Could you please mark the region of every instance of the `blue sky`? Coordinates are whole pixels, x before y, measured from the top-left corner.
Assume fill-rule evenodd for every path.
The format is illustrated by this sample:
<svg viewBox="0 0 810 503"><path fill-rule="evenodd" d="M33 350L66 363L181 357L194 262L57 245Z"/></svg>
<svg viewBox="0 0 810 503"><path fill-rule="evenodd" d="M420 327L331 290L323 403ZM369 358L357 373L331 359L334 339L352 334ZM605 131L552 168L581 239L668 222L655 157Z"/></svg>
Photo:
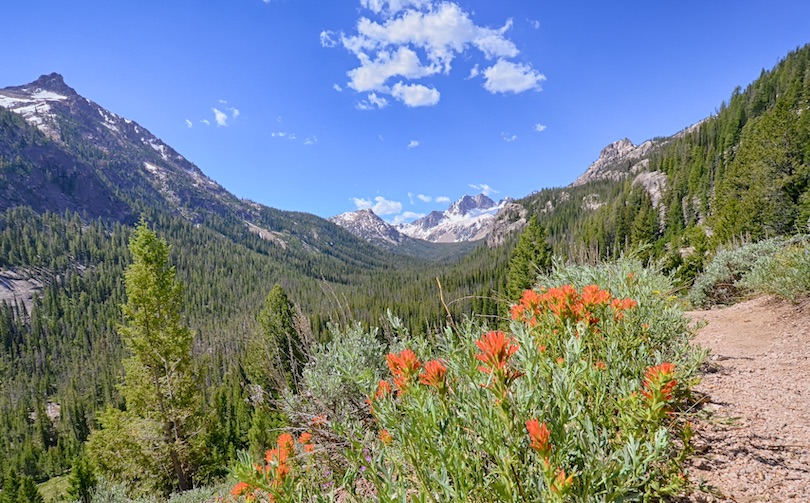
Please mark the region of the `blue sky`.
<svg viewBox="0 0 810 503"><path fill-rule="evenodd" d="M447 201L484 190L493 198L520 197L545 187L567 185L583 172L606 144L626 136L636 144L656 136L670 135L713 113L737 85L744 87L793 49L810 41L810 1L567 2L528 0L336 0L142 0L135 2L100 0L11 0L2 6L0 87L28 83L44 73L59 72L76 91L114 112L140 123L238 196L281 209L307 211L324 217L370 205L389 221L403 221L447 206Z"/></svg>

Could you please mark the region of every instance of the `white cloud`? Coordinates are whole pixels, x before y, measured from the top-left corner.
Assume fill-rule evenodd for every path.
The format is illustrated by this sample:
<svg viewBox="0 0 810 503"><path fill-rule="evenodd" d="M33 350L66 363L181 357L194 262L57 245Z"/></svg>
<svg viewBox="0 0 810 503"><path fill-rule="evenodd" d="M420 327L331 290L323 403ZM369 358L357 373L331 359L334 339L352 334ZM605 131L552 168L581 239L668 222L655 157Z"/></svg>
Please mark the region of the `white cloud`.
<svg viewBox="0 0 810 503"><path fill-rule="evenodd" d="M293 132L278 131L276 132L271 132L271 136L272 138L276 138L290 140L295 140L297 135Z"/></svg>
<svg viewBox="0 0 810 503"><path fill-rule="evenodd" d="M372 92L368 94L367 99L360 102L355 106L359 110L369 110L380 109L385 108L388 104L388 100Z"/></svg>
<svg viewBox="0 0 810 503"><path fill-rule="evenodd" d="M189 119L185 119L185 122L188 128L192 128L193 127L193 123Z"/></svg>
<svg viewBox="0 0 810 503"><path fill-rule="evenodd" d="M331 48L336 46L338 42L335 38L337 34L331 31L322 31L320 34L320 42L323 47Z"/></svg>
<svg viewBox="0 0 810 503"><path fill-rule="evenodd" d="M315 136L309 136L311 137L307 137L304 141L304 145L312 145L317 143L318 142L318 138Z"/></svg>
<svg viewBox="0 0 810 503"><path fill-rule="evenodd" d="M408 211L407 211L395 216L391 223L396 225L424 217L426 215L423 213L419 213Z"/></svg>
<svg viewBox="0 0 810 503"><path fill-rule="evenodd" d="M451 199L449 197L445 196L439 196L435 198L435 202L438 203L450 203L451 201Z"/></svg>
<svg viewBox="0 0 810 503"><path fill-rule="evenodd" d="M229 103L225 100L222 99L218 100L220 104L225 104Z"/></svg>
<svg viewBox="0 0 810 503"><path fill-rule="evenodd" d="M546 80L545 76L540 73L535 71L531 66L499 59L497 63L483 71L485 81L484 88L492 93L519 93L533 89L540 90L540 82Z"/></svg>
<svg viewBox="0 0 810 503"><path fill-rule="evenodd" d="M338 92L342 92L343 90L343 89L340 85L336 84L333 84L333 89Z"/></svg>
<svg viewBox="0 0 810 503"><path fill-rule="evenodd" d="M205 125L208 126L210 125L210 121L209 121L206 119L202 119L200 122Z"/></svg>
<svg viewBox="0 0 810 503"><path fill-rule="evenodd" d="M384 141L384 138L381 134L379 135L378 136L379 141L382 141L380 142Z"/></svg>
<svg viewBox="0 0 810 503"><path fill-rule="evenodd" d="M494 189L486 184L469 184L469 187L479 191L486 196L488 196L494 193L498 193L499 191Z"/></svg>
<svg viewBox="0 0 810 503"><path fill-rule="evenodd" d="M405 8L412 7L420 8L430 4L430 0L360 0L361 5L366 8L377 14L384 14L388 16L395 14Z"/></svg>
<svg viewBox="0 0 810 503"><path fill-rule="evenodd" d="M409 199L411 205L415 204L414 201L414 195L412 192L408 192L407 195Z"/></svg>
<svg viewBox="0 0 810 503"><path fill-rule="evenodd" d="M373 60L363 53L357 54L362 66L346 72L351 80L348 85L357 92L374 91L387 91L385 83L390 77L399 76L414 79L431 75L438 73L439 68L435 66L424 67L415 51L403 46L399 48L394 52L383 51L377 52L377 57Z"/></svg>
<svg viewBox="0 0 810 503"><path fill-rule="evenodd" d="M420 141L416 140L412 140L408 143L407 147L408 149L412 149L417 147L420 145Z"/></svg>
<svg viewBox="0 0 810 503"><path fill-rule="evenodd" d="M506 132L501 132L501 138L508 143L515 142L518 138L518 136L514 134L504 133Z"/></svg>
<svg viewBox="0 0 810 503"><path fill-rule="evenodd" d="M432 201L434 199L430 196L422 194L418 194L417 197L420 200L427 203Z"/></svg>
<svg viewBox="0 0 810 503"><path fill-rule="evenodd" d="M227 109L231 112L232 118L236 119L241 114L239 109L232 107L231 107Z"/></svg>
<svg viewBox="0 0 810 503"><path fill-rule="evenodd" d="M222 126L225 127L229 124L227 124L228 118L227 114L221 111L216 108L211 108L214 113L216 122L218 126Z"/></svg>
<svg viewBox="0 0 810 503"><path fill-rule="evenodd" d="M534 125L533 130L536 132L542 132L547 129L547 126L543 124L538 123Z"/></svg>
<svg viewBox="0 0 810 503"><path fill-rule="evenodd" d="M433 106L439 102L440 98L440 93L434 88L430 88L420 84L405 84L398 82L393 88L391 93L394 98L398 99L410 107Z"/></svg>
<svg viewBox="0 0 810 503"><path fill-rule="evenodd" d="M527 20L532 27L536 30L539 30L541 26L540 21L538 20L527 19Z"/></svg>
<svg viewBox="0 0 810 503"><path fill-rule="evenodd" d="M490 76L486 77L485 87L492 92L520 92L536 87L542 76L527 66L509 62L505 59L516 57L520 52L515 44L506 36L515 23L509 18L501 27L489 27L476 24L469 13L462 8L456 0L360 0L360 5L376 15L377 19L361 16L358 20L353 34L325 30L320 33L320 44L325 47L341 46L359 58L359 65L347 72L349 87L357 92L371 92L389 94L409 107L432 106L438 104L441 94L435 86L415 83L406 84L403 79L416 80L442 73L449 74L456 57L475 48L486 60L499 60L489 68ZM468 79L479 76L481 72L477 63L470 71ZM515 81L515 76L503 75L509 69L523 77L523 81ZM513 65L507 69L504 64ZM396 79L393 85L388 81Z"/></svg>
<svg viewBox="0 0 810 503"><path fill-rule="evenodd" d="M400 202L388 200L381 196L376 196L373 201L368 199L354 197L352 200L357 209L371 209L376 214L381 216L384 215L400 214L402 211L402 205Z"/></svg>

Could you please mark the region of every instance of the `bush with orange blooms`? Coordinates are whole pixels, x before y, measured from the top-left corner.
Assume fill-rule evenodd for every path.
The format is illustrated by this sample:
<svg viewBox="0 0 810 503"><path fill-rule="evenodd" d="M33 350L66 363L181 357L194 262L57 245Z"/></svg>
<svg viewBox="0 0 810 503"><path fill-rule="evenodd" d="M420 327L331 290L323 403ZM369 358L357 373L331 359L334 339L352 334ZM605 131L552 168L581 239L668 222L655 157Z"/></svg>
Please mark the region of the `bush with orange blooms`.
<svg viewBox="0 0 810 503"><path fill-rule="evenodd" d="M385 359L384 378L366 386L368 420L365 432L347 440L346 469L332 480L342 493L360 500L391 501L469 501L473 502L658 500L682 494L687 486L682 464L689 452L690 431L683 411L703 355L689 345L690 330L681 312L661 292L668 291L668 279L624 259L606 266L559 269L541 280L550 287L527 291L511 310L511 321L495 330L470 321L456 325L429 345L416 338L394 344ZM239 477L241 494L258 490L280 502L331 497L337 494L307 487L306 473L295 470L306 451L295 456L285 450L284 469L280 469L283 450L298 445L289 438L280 439L277 450L254 470L258 478Z"/></svg>

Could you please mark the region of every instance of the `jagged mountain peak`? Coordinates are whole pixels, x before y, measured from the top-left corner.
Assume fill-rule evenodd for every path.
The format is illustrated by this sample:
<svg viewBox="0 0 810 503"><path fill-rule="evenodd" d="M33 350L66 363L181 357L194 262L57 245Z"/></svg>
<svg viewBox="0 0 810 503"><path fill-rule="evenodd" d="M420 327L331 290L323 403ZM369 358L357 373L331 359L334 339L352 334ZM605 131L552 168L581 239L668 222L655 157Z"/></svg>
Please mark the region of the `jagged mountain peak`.
<svg viewBox="0 0 810 503"><path fill-rule="evenodd" d="M396 227L401 233L413 238L439 243L473 241L486 237L489 232L495 216L500 209L512 199L507 198L497 204L484 193L475 195L466 195L451 204L449 208L443 212L433 211L428 215L409 224L402 224Z"/></svg>
<svg viewBox="0 0 810 503"><path fill-rule="evenodd" d="M404 240L404 236L394 227L375 214L371 209L362 209L343 213L330 218L329 220L347 230L356 236L376 244L382 245L386 247L399 244Z"/></svg>
<svg viewBox="0 0 810 503"><path fill-rule="evenodd" d="M496 203L485 194L481 193L473 196L465 195L458 200L452 203L446 212L446 214L450 214L464 216L475 210L485 210L493 207Z"/></svg>
<svg viewBox="0 0 810 503"><path fill-rule="evenodd" d="M31 83L23 87L27 88L42 89L66 95L78 95L78 93L71 87L66 84L62 75L58 73L54 72L53 73L41 75L40 77Z"/></svg>

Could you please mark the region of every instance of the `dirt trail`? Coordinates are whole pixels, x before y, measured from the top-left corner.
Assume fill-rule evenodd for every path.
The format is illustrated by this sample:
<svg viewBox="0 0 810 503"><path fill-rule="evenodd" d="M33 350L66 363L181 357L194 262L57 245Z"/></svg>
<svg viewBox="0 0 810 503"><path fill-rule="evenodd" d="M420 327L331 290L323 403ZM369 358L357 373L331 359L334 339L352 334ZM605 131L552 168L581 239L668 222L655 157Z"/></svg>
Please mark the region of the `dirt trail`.
<svg viewBox="0 0 810 503"><path fill-rule="evenodd" d="M810 301L794 305L763 297L722 309L686 313L694 320L708 322L697 334L695 342L711 350L708 370L696 390L707 395L703 418L696 422L696 456L689 469L690 480L713 490L713 494L697 493L689 500L695 502L810 502Z"/></svg>

